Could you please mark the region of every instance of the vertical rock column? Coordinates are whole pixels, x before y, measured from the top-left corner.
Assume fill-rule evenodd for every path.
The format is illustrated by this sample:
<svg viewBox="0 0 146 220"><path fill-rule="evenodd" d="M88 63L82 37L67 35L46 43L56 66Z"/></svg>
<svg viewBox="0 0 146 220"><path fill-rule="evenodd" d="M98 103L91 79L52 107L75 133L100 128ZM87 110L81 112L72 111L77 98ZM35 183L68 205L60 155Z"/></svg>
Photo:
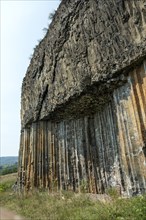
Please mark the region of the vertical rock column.
<svg viewBox="0 0 146 220"><path fill-rule="evenodd" d="M99 110L94 114L85 116L79 119L63 120L59 122L45 121L39 121L31 124L30 128L26 128L22 131L19 155L19 174L21 186L28 190L34 187L43 188L48 188L50 192L60 190L72 190L77 192L84 191L94 193L104 193L107 187L112 187L119 186L121 190L125 191L130 194L142 192L146 191L146 102L146 61L142 65L131 71L127 77L127 83L120 87L114 90L111 100L107 103Z"/></svg>
<svg viewBox="0 0 146 220"><path fill-rule="evenodd" d="M146 73L144 68L144 64L137 68L129 74L128 78L128 82L123 86L119 88L114 91L114 100L116 108L116 112L118 129L118 138L119 146L120 164L122 165L123 179L124 177L125 190L130 193L131 191L136 192L145 191L146 187L146 164L145 160L146 160L143 149L145 148L146 140Z"/></svg>

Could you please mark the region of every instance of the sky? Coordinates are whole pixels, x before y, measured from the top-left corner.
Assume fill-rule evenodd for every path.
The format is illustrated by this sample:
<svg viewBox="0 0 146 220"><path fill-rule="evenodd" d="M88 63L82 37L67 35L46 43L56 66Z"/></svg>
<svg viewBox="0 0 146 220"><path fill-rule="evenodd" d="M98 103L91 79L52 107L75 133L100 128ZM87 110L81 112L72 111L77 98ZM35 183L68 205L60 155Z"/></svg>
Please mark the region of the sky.
<svg viewBox="0 0 146 220"><path fill-rule="evenodd" d="M21 124L20 117L21 87L23 78L25 75L28 66L30 62L30 57L33 53L33 48L38 44L38 40L42 39L44 35L43 28L47 28L50 21L48 18L49 14L55 10L58 6L60 2L59 0L4 0L0 0L1 8L0 15L0 29L1 33L0 40L0 73L1 77L0 82L0 102L1 100L0 111L1 115L0 120L1 129L0 144L0 156L17 156L19 151L20 135Z"/></svg>

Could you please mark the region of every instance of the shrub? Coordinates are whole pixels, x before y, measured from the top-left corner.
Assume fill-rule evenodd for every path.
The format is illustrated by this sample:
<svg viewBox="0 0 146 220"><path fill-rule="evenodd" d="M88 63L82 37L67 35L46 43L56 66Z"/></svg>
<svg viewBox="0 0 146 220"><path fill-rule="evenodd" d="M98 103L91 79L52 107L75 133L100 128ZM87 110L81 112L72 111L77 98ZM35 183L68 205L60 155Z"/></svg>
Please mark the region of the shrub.
<svg viewBox="0 0 146 220"><path fill-rule="evenodd" d="M51 20L53 19L56 11L55 10L49 14L48 19Z"/></svg>

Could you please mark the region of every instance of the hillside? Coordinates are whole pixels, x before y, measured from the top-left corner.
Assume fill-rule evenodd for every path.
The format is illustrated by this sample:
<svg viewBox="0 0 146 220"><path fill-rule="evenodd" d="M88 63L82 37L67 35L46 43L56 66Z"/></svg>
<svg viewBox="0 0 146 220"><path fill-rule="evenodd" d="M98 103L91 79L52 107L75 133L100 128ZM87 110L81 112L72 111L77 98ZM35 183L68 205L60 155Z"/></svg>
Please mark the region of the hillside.
<svg viewBox="0 0 146 220"><path fill-rule="evenodd" d="M8 157L1 157L0 160L0 175L4 175L17 172L18 162L18 157L16 156L10 156Z"/></svg>
<svg viewBox="0 0 146 220"><path fill-rule="evenodd" d="M18 162L18 156L6 156L4 157L0 157L0 166L7 165L12 165Z"/></svg>

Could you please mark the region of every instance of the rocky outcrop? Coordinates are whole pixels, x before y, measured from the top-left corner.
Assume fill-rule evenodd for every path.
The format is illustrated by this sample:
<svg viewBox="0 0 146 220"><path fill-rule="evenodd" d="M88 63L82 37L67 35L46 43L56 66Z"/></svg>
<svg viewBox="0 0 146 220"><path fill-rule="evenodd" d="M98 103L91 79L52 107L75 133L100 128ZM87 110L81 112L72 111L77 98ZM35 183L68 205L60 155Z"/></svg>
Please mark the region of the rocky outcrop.
<svg viewBox="0 0 146 220"><path fill-rule="evenodd" d="M63 0L60 5L45 37L36 48L22 85L21 114L22 125L20 151L19 156L19 171L20 181L23 182L27 189L34 187L47 187L51 190L66 189L71 189L79 192L84 186L88 192L104 193L107 187L119 187L121 192L126 192L130 194L146 191L146 77L146 6L144 1L104 0L77 0L75 1Z"/></svg>
<svg viewBox="0 0 146 220"><path fill-rule="evenodd" d="M49 116L54 110L74 97L79 96L87 87L97 83L100 84L108 80L112 79L114 75L131 65L133 66L135 61L146 55L146 7L143 1L104 0L87 0L69 1L63 0L45 37L36 48L32 59L23 82L22 91L22 103L21 114L23 127L31 122L42 119Z"/></svg>

